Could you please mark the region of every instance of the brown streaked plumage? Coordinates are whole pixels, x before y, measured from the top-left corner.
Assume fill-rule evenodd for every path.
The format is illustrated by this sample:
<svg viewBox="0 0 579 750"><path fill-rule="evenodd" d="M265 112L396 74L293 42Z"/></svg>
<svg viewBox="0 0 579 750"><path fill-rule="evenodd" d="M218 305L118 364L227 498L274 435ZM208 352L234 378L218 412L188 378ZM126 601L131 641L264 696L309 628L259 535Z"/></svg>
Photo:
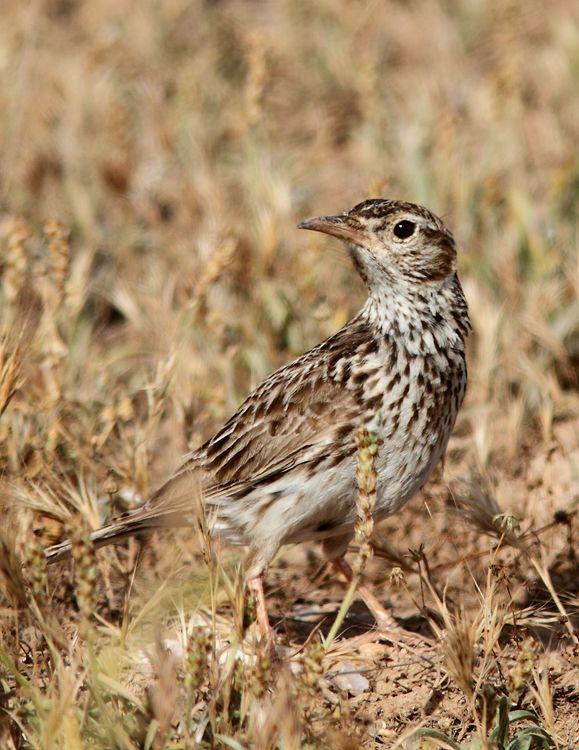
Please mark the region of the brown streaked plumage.
<svg viewBox="0 0 579 750"><path fill-rule="evenodd" d="M94 532L93 540L98 546L164 526L192 525L202 499L214 533L249 547L246 576L258 599L260 625L270 635L260 578L281 544L306 541L322 541L325 554L346 570L341 559L352 536L356 516L355 435L357 428L381 412L378 493L375 515L379 519L396 511L424 485L445 449L466 389L465 342L470 329L467 305L457 276L455 241L440 219L421 206L384 199L365 200L346 214L305 220L299 227L334 235L345 242L355 267L367 285L369 296L362 310L337 333L269 376L241 405L215 436L186 458L176 473L140 508ZM392 620L368 593L367 601L383 626L392 626ZM47 550L48 560L57 560L70 550L68 541Z"/></svg>

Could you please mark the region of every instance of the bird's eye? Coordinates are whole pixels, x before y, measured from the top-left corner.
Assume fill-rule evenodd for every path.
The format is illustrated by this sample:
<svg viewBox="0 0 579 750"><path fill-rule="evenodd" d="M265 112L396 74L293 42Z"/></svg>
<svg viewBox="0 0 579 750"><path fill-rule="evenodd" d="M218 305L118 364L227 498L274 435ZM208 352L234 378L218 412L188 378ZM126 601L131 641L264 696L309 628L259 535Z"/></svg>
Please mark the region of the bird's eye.
<svg viewBox="0 0 579 750"><path fill-rule="evenodd" d="M416 228L416 224L410 221L406 220L402 220L395 225L393 231L395 236L400 239L406 239L412 236Z"/></svg>

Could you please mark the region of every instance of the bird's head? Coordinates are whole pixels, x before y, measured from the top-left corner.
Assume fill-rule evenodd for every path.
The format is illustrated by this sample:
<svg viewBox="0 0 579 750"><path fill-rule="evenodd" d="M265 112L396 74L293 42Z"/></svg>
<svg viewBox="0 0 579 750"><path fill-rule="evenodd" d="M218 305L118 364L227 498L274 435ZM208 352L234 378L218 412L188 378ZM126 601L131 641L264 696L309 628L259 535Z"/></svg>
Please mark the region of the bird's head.
<svg viewBox="0 0 579 750"><path fill-rule="evenodd" d="M299 227L332 235L346 242L356 268L371 291L376 289L399 284L407 285L436 285L454 276L456 269L456 249L452 235L440 219L425 208L414 204L384 199L369 199L355 206L349 212L337 215L312 218L300 222Z"/></svg>

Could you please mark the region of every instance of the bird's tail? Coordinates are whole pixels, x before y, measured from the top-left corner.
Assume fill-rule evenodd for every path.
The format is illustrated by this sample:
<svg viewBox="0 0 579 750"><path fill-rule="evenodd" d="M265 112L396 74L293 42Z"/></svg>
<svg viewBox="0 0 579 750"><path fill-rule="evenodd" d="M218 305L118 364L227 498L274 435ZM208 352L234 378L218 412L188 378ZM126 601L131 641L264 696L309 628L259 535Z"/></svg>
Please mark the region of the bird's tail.
<svg viewBox="0 0 579 750"><path fill-rule="evenodd" d="M131 532L123 530L124 525L119 522L114 522L95 531L90 534L90 541L96 548L121 541L124 538L131 535ZM48 564L53 564L69 556L72 549L72 541L68 539L64 541L46 548L44 552Z"/></svg>
<svg viewBox="0 0 579 750"><path fill-rule="evenodd" d="M190 471L177 473L167 482L140 508L133 510L114 520L109 524L90 533L90 542L97 548L117 543L131 536L139 536L160 528L192 526L197 523L203 512L201 491L198 480ZM69 539L45 549L44 554L49 565L70 556L72 544Z"/></svg>
<svg viewBox="0 0 579 750"><path fill-rule="evenodd" d="M174 512L156 513L135 511L134 515L128 515L94 531L90 535L90 540L94 547L98 548L112 544L116 544L129 537L138 536L159 528L175 527L189 525L183 520L183 516ZM67 540L46 548L44 552L48 565L57 562L69 556L72 548L71 540Z"/></svg>

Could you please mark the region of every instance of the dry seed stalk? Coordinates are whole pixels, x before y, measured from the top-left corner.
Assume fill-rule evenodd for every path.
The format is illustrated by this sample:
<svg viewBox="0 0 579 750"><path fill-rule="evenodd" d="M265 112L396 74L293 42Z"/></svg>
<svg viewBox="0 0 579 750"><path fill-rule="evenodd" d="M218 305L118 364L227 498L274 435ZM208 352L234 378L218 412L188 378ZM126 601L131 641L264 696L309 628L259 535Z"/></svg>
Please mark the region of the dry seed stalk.
<svg viewBox="0 0 579 750"><path fill-rule="evenodd" d="M60 335L54 314L47 302L47 294L44 293L44 308L38 332L38 336L40 340L40 349L42 356L42 371L45 385L46 407L51 408L57 406L62 400L64 382L64 370L63 361L69 352ZM51 439L47 447L49 451L53 449L55 440ZM58 419L55 414L53 426L56 430L58 424Z"/></svg>
<svg viewBox="0 0 579 750"><path fill-rule="evenodd" d="M33 595L40 608L43 608L47 602L46 594L48 581L46 557L41 549L36 542L34 535L29 533L32 543L26 544L23 549L22 560L25 573Z"/></svg>
<svg viewBox="0 0 579 750"><path fill-rule="evenodd" d="M197 628L192 634L188 640L186 654L184 684L186 696L185 701L185 721L189 732L193 731L192 720L193 708L198 698L198 694L208 673L209 666L212 650L212 639L208 631L202 628Z"/></svg>
<svg viewBox="0 0 579 750"><path fill-rule="evenodd" d="M444 615L446 631L442 638L442 648L447 671L470 701L474 696L473 686L476 649L480 628L477 622L469 621L464 612L460 612L452 615L447 611Z"/></svg>
<svg viewBox="0 0 579 750"><path fill-rule="evenodd" d="M355 529L355 538L360 548L352 569L356 575L361 575L367 563L372 558L372 548L370 542L374 527L373 513L376 505L377 472L375 464L378 447L377 429L380 423L375 419L372 423L359 429L356 435L356 444L358 449L356 477L358 487L357 506L358 518Z"/></svg>
<svg viewBox="0 0 579 750"><path fill-rule="evenodd" d="M402 585L405 581L405 574L400 566L394 566L391 570L389 575L389 579L392 585L398 587Z"/></svg>
<svg viewBox="0 0 579 750"><path fill-rule="evenodd" d="M49 219L45 221L43 229L48 242L50 266L56 294L55 307L58 308L66 303L66 283L69 275L70 259L70 244L67 236L59 222L53 219Z"/></svg>
<svg viewBox="0 0 579 750"><path fill-rule="evenodd" d="M319 682L323 675L323 665L324 649L322 643L316 638L306 645L304 650L302 659L303 667L300 677L300 686L307 698L314 699L319 692Z"/></svg>
<svg viewBox="0 0 579 750"><path fill-rule="evenodd" d="M84 519L79 514L72 517L68 523L68 533L72 546L71 553L75 566L75 594L83 625L87 627L91 619L96 606L96 579L97 563L94 548L90 540L90 532Z"/></svg>
<svg viewBox="0 0 579 750"><path fill-rule="evenodd" d="M203 303L210 289L219 279L233 258L237 243L234 237L226 237L214 251L208 261L195 290L194 300L194 304L199 305Z"/></svg>
<svg viewBox="0 0 579 750"><path fill-rule="evenodd" d="M186 657L185 672L185 684L188 694L193 695L201 686L206 675L208 667L208 660L210 656L212 648L212 640L210 634L202 628L197 628L188 640Z"/></svg>
<svg viewBox="0 0 579 750"><path fill-rule="evenodd" d="M18 295L24 284L28 262L28 255L25 242L31 237L28 228L22 220L13 217L6 222L6 234L8 238L6 256L6 263L3 278L3 288L8 309L10 313L9 318L13 320L14 306Z"/></svg>
<svg viewBox="0 0 579 750"><path fill-rule="evenodd" d="M528 685L538 656L538 650L537 645L532 637L527 636L521 644L517 654L516 662L512 669L509 671L507 683L509 691L509 698L516 703Z"/></svg>
<svg viewBox="0 0 579 750"><path fill-rule="evenodd" d="M13 351L9 353L5 344L0 341L0 416L2 415L21 384L20 380L20 376L22 364L22 356L21 351L17 348Z"/></svg>
<svg viewBox="0 0 579 750"><path fill-rule="evenodd" d="M39 288L41 292L43 304L42 318L38 329L39 347L42 354L42 367L47 397L47 404L49 408L59 403L62 398L64 379L64 370L63 361L68 353L68 346L63 339L59 327L61 322L66 323L59 315L66 301L66 284L69 272L70 254L70 245L60 224L52 219L44 223L44 232L47 240L48 256L46 263L40 262L37 271Z"/></svg>
<svg viewBox="0 0 579 750"><path fill-rule="evenodd" d="M357 556L352 566L354 575L342 604L325 642L326 650L330 647L338 632L353 600L355 593L368 561L372 555L370 540L374 528L373 513L376 502L377 470L375 465L379 442L378 431L381 421L381 416L378 412L368 425L360 427L356 435L356 443L358 448L356 476L358 485L357 506L358 518L355 527L355 537L360 546Z"/></svg>
<svg viewBox="0 0 579 750"><path fill-rule="evenodd" d="M265 647L256 649L255 662L249 674L248 688L252 696L257 699L263 697L271 683L272 677L272 665L270 655Z"/></svg>

